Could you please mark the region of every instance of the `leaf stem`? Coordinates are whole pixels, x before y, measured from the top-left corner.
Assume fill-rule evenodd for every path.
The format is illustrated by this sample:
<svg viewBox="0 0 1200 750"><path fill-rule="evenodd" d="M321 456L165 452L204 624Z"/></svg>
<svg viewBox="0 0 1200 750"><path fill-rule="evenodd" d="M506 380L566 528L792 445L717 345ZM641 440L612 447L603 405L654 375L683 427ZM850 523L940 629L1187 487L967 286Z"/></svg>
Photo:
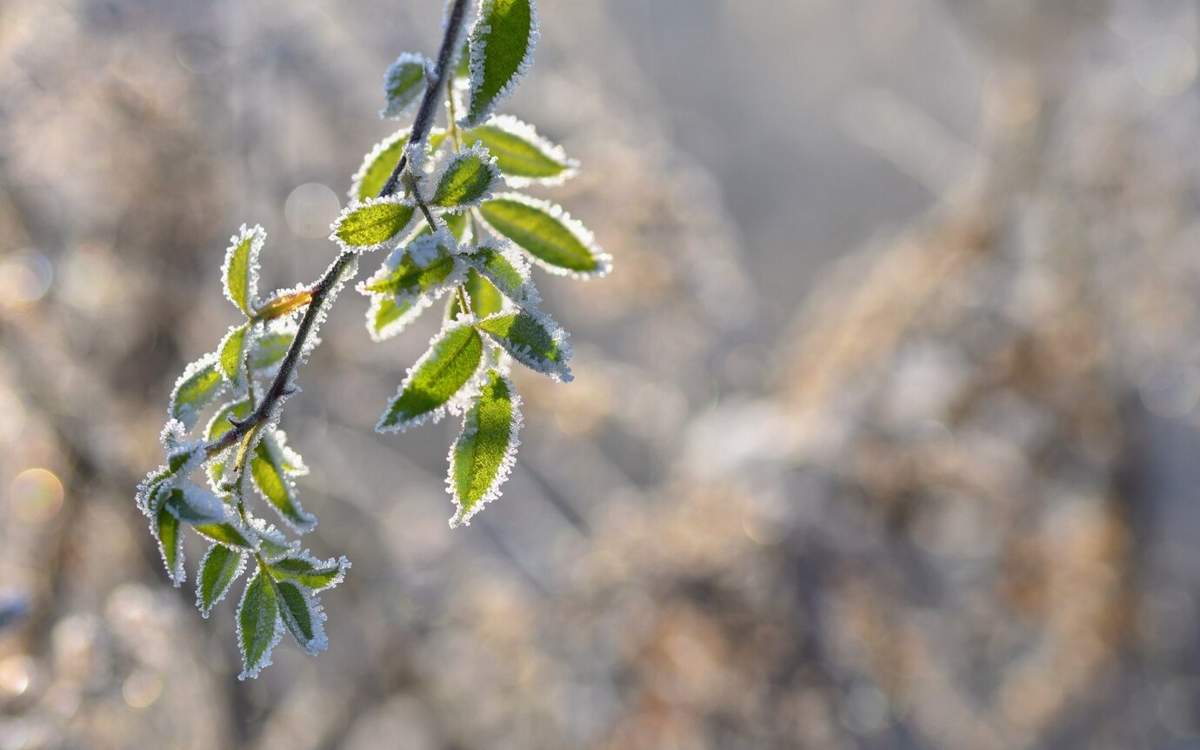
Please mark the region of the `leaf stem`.
<svg viewBox="0 0 1200 750"><path fill-rule="evenodd" d="M260 403L246 420L233 422L234 427L220 438L205 445L206 456L211 458L247 437L270 419L280 401L291 393L291 380L300 360L301 354L312 332L325 301L356 256L355 252L343 251L326 272L309 291L307 306L295 337L275 377ZM393 194L401 184L401 177L407 172L414 189L417 177L412 172L407 154L409 150L423 148L433 121L433 117L450 69L450 64L466 20L468 0L454 0L446 21L444 34L438 56L435 80L427 87L415 120L406 153L402 156L379 195L383 197ZM414 194L432 230L438 230L432 215L415 189ZM274 310L273 303L278 302L284 307L289 303L273 300L263 308ZM286 311L298 308L301 302Z"/></svg>

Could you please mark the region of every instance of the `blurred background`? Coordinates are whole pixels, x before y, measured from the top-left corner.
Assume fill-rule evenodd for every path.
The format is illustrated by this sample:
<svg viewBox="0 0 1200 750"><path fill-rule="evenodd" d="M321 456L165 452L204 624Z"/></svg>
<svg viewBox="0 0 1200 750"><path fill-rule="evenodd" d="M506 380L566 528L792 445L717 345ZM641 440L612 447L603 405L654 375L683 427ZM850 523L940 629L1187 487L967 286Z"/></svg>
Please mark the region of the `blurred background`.
<svg viewBox="0 0 1200 750"><path fill-rule="evenodd" d="M4 0L0 5L0 750L35 748L969 748L1200 748L1200 256L1199 11L1192 0L624 0L543 2L538 65L506 109L534 123L584 163L581 176L550 194L592 227L617 266L601 283L539 278L550 310L574 333L576 383L521 377L527 420L518 466L500 501L455 533L443 481L451 423L385 438L369 428L438 322L432 313L401 338L374 346L363 330L364 299L348 291L339 301L283 423L314 471L300 483L304 504L322 518L313 552L353 558L348 581L325 595L332 647L314 659L284 641L261 680L239 684L231 602L200 619L191 586L171 588L133 498L135 483L161 459L157 439L171 386L186 363L213 348L233 318L217 273L229 235L244 221L268 228L263 291L316 278L335 250L325 237L363 153L394 128L377 118L383 70L400 51L435 49L442 5L436 1Z"/></svg>

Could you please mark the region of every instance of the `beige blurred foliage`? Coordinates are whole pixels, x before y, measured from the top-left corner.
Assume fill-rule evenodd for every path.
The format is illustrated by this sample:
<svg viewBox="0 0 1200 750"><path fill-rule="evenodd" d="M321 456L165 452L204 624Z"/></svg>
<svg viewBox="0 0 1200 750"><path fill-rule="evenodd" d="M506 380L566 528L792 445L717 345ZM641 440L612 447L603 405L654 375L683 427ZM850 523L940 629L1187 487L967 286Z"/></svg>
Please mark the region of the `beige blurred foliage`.
<svg viewBox="0 0 1200 750"><path fill-rule="evenodd" d="M612 277L585 285L545 278L547 304L575 335L577 381L566 387L520 376L528 413L519 465L505 494L467 529L451 532L442 480L448 427L380 438L368 429L435 322L381 347L367 341L356 295L341 298L284 420L313 473L300 489L322 520L314 552L353 558L347 583L326 595L331 650L312 659L285 642L260 681L240 684L230 602L201 620L190 589L171 590L131 496L138 478L156 463L168 388L187 361L212 348L230 320L216 275L227 235L245 220L267 226L266 285L315 277L333 250L318 232L362 154L389 129L374 118L382 70L396 52L433 45L438 3L9 1L0 7L0 524L0 748L957 748L1190 747L1200 742L1199 553L1200 287L1197 49L1200 14L1191 3L868 0L544 3L541 60L512 106L584 162L582 175L552 195L592 227L617 264Z"/></svg>

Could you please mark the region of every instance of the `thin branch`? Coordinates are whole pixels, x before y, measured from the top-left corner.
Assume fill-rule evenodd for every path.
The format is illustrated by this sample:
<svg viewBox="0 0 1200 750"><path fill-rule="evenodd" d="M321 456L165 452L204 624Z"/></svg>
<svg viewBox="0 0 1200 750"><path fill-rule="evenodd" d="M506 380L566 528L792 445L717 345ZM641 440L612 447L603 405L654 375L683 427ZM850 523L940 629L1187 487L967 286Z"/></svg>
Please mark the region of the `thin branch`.
<svg viewBox="0 0 1200 750"><path fill-rule="evenodd" d="M211 458L237 443L269 420L278 403L289 394L291 378L298 365L304 347L313 329L325 301L356 254L350 251L343 251L320 280L311 288L311 296L295 337L270 387L251 415L242 421L232 421L234 428L206 446L206 455ZM433 115L444 87L452 58L461 36L469 0L455 0L447 21L444 35L438 57L435 79L427 87L410 135L409 148L423 146L433 122ZM407 152L400 160L379 195L384 197L393 194L399 186L408 164ZM433 230L437 230L436 225L426 206L417 198ZM410 175L411 189L415 188L415 176Z"/></svg>

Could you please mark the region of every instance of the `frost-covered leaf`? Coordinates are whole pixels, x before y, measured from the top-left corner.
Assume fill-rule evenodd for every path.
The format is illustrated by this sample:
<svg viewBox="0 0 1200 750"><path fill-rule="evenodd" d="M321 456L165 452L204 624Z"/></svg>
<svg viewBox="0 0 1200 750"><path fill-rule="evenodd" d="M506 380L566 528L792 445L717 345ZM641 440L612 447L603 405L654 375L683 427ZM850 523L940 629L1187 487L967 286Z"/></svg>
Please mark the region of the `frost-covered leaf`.
<svg viewBox="0 0 1200 750"><path fill-rule="evenodd" d="M184 562L181 527L179 519L167 510L165 502L158 509L152 521L151 530L158 544L159 550L169 578L176 587L180 586L186 577Z"/></svg>
<svg viewBox="0 0 1200 750"><path fill-rule="evenodd" d="M193 524L207 524L222 521L226 515L225 504L212 493L196 485L184 482L179 486L171 488L165 500L165 508L182 522Z"/></svg>
<svg viewBox="0 0 1200 750"><path fill-rule="evenodd" d="M378 272L359 286L359 291L366 294L381 294L392 295L399 304L411 302L424 295L436 298L456 284L465 270L453 251L457 244L444 229L436 235L424 235L417 238L406 247L393 251Z"/></svg>
<svg viewBox="0 0 1200 750"><path fill-rule="evenodd" d="M475 249L470 253L464 256L464 260L476 271L488 280L489 285L519 306L536 306L541 300L530 279L528 263L522 255L507 248L503 250L493 246L486 245ZM476 307L476 314L483 317L491 313L483 313ZM474 304L474 291L471 298ZM498 307L491 312L500 311Z"/></svg>
<svg viewBox="0 0 1200 750"><path fill-rule="evenodd" d="M179 421L189 430L194 426L201 411L224 391L227 384L222 377L219 367L217 353L211 353L189 364L174 386L168 409L169 416Z"/></svg>
<svg viewBox="0 0 1200 750"><path fill-rule="evenodd" d="M419 298L413 301L399 302L392 295L373 294L367 314L367 329L373 341L381 342L400 333L424 311L433 301L427 298Z"/></svg>
<svg viewBox="0 0 1200 750"><path fill-rule="evenodd" d="M282 636L282 624L279 614L279 604L275 588L266 573L260 568L247 584L237 610L237 634L244 667L239 680L257 677L261 670L271 664L271 651Z"/></svg>
<svg viewBox="0 0 1200 750"><path fill-rule="evenodd" d="M403 154L411 132L410 128L404 128L388 137L376 145L365 157L358 171L353 176L349 196L352 201L365 201L371 198L377 197L387 182Z"/></svg>
<svg viewBox="0 0 1200 750"><path fill-rule="evenodd" d="M354 252L364 252L392 246L401 241L413 227L417 212L409 199L396 195L379 198L370 198L360 202L354 202L344 210L334 222L330 239L346 250Z"/></svg>
<svg viewBox="0 0 1200 750"><path fill-rule="evenodd" d="M279 597L280 611L284 623L302 648L311 656L324 651L329 645L324 631L325 613L316 598L308 589L288 581L279 581L275 584Z"/></svg>
<svg viewBox="0 0 1200 750"><path fill-rule="evenodd" d="M445 227L458 242L465 242L469 237L469 226L468 217L466 212L445 212L440 217L445 225ZM431 229L426 225L421 228L413 238L413 240L433 233Z"/></svg>
<svg viewBox="0 0 1200 750"><path fill-rule="evenodd" d="M258 258L266 239L266 231L259 225L249 228L243 224L238 233L231 238L231 244L227 250L222 270L222 276L225 295L236 307L249 317L253 316L253 306L257 288L259 269Z"/></svg>
<svg viewBox="0 0 1200 750"><path fill-rule="evenodd" d="M253 343L252 328L250 322L240 325L231 327L221 342L218 348L219 368L223 377L231 383L237 383L247 345Z"/></svg>
<svg viewBox="0 0 1200 750"><path fill-rule="evenodd" d="M321 561L305 551L301 553L292 553L285 557L269 563L268 567L275 580L290 580L300 584L316 592L334 587L343 581L346 572L350 567L350 561L345 557Z"/></svg>
<svg viewBox="0 0 1200 750"><path fill-rule="evenodd" d="M502 311L504 297L494 285L474 268L470 268L464 285L470 304L470 311L479 319ZM456 298L454 302L459 306L455 312L455 317L466 312L461 309L461 303Z"/></svg>
<svg viewBox="0 0 1200 750"><path fill-rule="evenodd" d="M228 520L220 523L200 524L193 526L194 531L212 542L240 549L252 550L255 546L255 538L252 532L233 521Z"/></svg>
<svg viewBox="0 0 1200 750"><path fill-rule="evenodd" d="M469 38L470 66L470 101L468 113L464 120L465 126L474 126L484 121L500 100L510 92L532 64L533 51L538 37L536 6L533 0L482 0Z"/></svg>
<svg viewBox="0 0 1200 750"><path fill-rule="evenodd" d="M274 508L286 525L298 533L305 533L312 530L317 522L317 518L303 509L296 496L295 486L289 476L288 467L288 455L275 434L266 434L256 447L250 461L250 474L254 485L264 500Z"/></svg>
<svg viewBox="0 0 1200 750"><path fill-rule="evenodd" d="M596 245L592 233L557 205L515 193L508 193L486 202L479 207L480 215L495 232L506 237L528 253L538 265L554 273L582 278L591 278L606 275L611 268L611 258Z"/></svg>
<svg viewBox="0 0 1200 750"><path fill-rule="evenodd" d="M487 149L480 145L452 154L432 180L435 188L429 205L450 209L461 209L475 206L490 196L501 181L500 171Z"/></svg>
<svg viewBox="0 0 1200 750"><path fill-rule="evenodd" d="M273 375L276 368L284 359L294 340L298 329L298 324L292 320L278 320L271 323L264 333L254 338L250 365L257 375L268 376Z"/></svg>
<svg viewBox="0 0 1200 750"><path fill-rule="evenodd" d="M574 175L578 168L578 163L567 156L561 147L542 137L533 126L509 115L501 115L492 118L482 126L466 130L463 135L463 142L467 144L482 143L494 158L509 186L520 187L536 183L550 185L559 184Z"/></svg>
<svg viewBox="0 0 1200 750"><path fill-rule="evenodd" d="M207 618L216 604L221 601L244 569L246 558L245 553L215 543L209 549L201 561L197 581L196 604L203 617Z"/></svg>
<svg viewBox="0 0 1200 750"><path fill-rule="evenodd" d="M523 310L517 313L495 315L478 322L476 326L502 347L516 360L529 368L563 382L573 379L567 364L570 357L570 349L565 332L549 316L535 310Z"/></svg>
<svg viewBox="0 0 1200 750"><path fill-rule="evenodd" d="M475 403L465 414L462 431L450 450L450 469L447 484L458 510L450 523L452 527L469 523L470 518L487 503L499 496L499 488L507 478L514 463L521 423L520 400L508 378L493 369L488 374Z"/></svg>
<svg viewBox="0 0 1200 750"><path fill-rule="evenodd" d="M248 398L226 403L220 407L210 420L205 431L205 440L210 443L218 440L235 427L229 419L245 420L252 412L252 404ZM223 452L208 461L207 470L210 484L214 490L219 491L225 478L225 463L232 449Z"/></svg>
<svg viewBox="0 0 1200 750"><path fill-rule="evenodd" d="M398 118L420 99L426 87L427 76L431 77L429 69L430 61L422 55L407 52L400 55L387 70L385 76L385 89L386 105L379 115L385 118Z"/></svg>
<svg viewBox="0 0 1200 750"><path fill-rule="evenodd" d="M429 421L438 421L448 410L455 411L454 400L475 376L484 360L483 339L470 323L448 327L431 341L429 350L410 369L397 394L389 404L375 428L380 432L399 432Z"/></svg>

